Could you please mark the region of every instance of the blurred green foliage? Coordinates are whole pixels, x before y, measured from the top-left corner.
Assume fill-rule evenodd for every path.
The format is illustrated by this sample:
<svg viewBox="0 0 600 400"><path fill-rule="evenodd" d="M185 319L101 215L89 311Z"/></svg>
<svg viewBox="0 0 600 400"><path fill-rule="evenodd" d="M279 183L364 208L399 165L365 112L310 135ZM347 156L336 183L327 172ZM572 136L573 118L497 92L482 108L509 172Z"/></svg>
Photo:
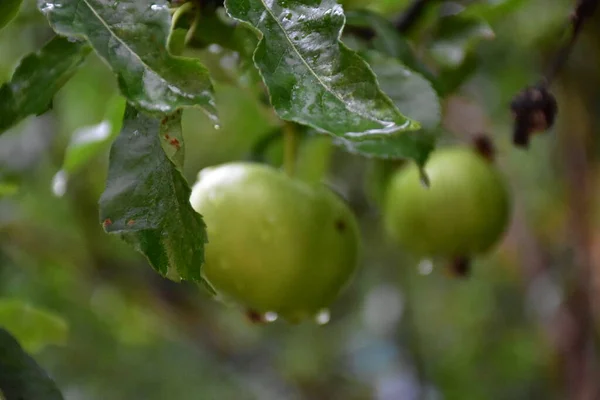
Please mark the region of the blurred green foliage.
<svg viewBox="0 0 600 400"><path fill-rule="evenodd" d="M326 141L304 142L299 160L301 173L309 180L328 167L326 181L349 200L360 221L365 241L360 273L332 308L330 324L253 325L237 310L217 303L195 285L173 283L158 276L141 256L114 237L105 234L98 222L98 200L106 182L108 145L97 146L85 162L74 161L70 148L74 135L105 120L117 91L116 78L96 56L91 56L54 99L51 113L29 118L0 137L0 298L19 299L58 315L69 325L68 339L60 345L34 346L36 359L49 373L69 400L257 399L266 400L310 399L379 400L445 399L467 400L564 399L564 386L550 322L564 297L563 280L577 264L571 224L577 211L568 150L575 132L588 149L597 150L599 89L597 68L598 30L589 29L574 53L558 92L562 119L548 135L536 137L529 152L512 149L509 101L522 87L535 81L560 37L572 3L566 0L465 1L465 17L485 21L473 31L489 40L474 42L444 33L449 27L437 25L440 9L433 7L409 38L416 54L428 47L445 60L444 82L456 82L443 104L445 116L439 146L460 143L467 135L485 128L496 141L499 165L510 184L517 205L509 233L491 255L475 261L473 277L459 282L444 275L444 264L435 260L416 260L392 247L382 233L378 203L381 187L368 180L374 162L332 146ZM201 111L185 110L183 120L186 149L185 177L192 183L201 168L233 160L258 158L273 165L282 164L281 122L266 104L255 73L242 59L244 45L238 53L210 41L208 46L185 50L186 55L200 58L209 68L215 83L217 106L223 119L217 128ZM22 56L42 46L52 34L33 0L25 1L18 17L0 32L0 81L7 81ZM407 0L344 1L346 9L365 7L391 17L409 5ZM600 192L595 152L585 155L589 200ZM15 335L27 345L30 335L54 342L36 326ZM534 278L529 271L538 261L551 271L550 277ZM587 223L598 222L598 202L590 202ZM76 164L66 179L55 180L66 162ZM599 233L597 224L588 228L595 244ZM231 32L219 38L235 41ZM329 153L332 160L320 165Z"/></svg>

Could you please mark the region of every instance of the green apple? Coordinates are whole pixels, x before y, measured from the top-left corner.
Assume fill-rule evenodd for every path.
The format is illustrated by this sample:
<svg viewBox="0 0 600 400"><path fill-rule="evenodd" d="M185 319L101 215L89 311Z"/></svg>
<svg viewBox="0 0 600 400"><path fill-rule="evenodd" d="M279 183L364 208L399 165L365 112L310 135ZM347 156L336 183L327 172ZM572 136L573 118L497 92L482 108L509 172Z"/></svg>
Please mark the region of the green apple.
<svg viewBox="0 0 600 400"><path fill-rule="evenodd" d="M391 179L385 198L384 212L385 226L388 233L398 244L411 253L422 256L467 257L488 251L500 239L508 224L510 211L510 201L507 188L499 172L490 161L469 147L454 147L439 150L432 155L426 165L425 170L430 182L429 188L422 184L418 167L412 164L399 170Z"/></svg>
<svg viewBox="0 0 600 400"><path fill-rule="evenodd" d="M273 312L290 321L298 321L315 315L332 302L349 282L357 266L360 242L359 230L354 215L343 200L322 184L314 185L291 178L281 171L261 163L235 162L202 169L193 188L190 200L193 207L206 221L209 242L205 249L206 260L202 270L203 276L223 299L236 303L255 313Z"/></svg>

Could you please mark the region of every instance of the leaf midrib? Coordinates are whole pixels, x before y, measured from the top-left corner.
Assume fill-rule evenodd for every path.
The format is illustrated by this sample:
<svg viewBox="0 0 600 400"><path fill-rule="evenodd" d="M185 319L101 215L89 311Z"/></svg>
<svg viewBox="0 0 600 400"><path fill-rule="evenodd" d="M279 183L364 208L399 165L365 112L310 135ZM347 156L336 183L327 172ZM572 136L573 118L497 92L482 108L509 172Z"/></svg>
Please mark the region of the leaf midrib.
<svg viewBox="0 0 600 400"><path fill-rule="evenodd" d="M125 42L117 35L113 32L109 25L105 22L101 15L97 13L93 6L86 0L79 0L80 2L83 1L111 35L113 37L120 43L127 48L127 50L137 58L140 62L143 65L149 70L156 74L162 82L166 84L167 88L172 84L163 77L160 73L151 67ZM169 89L169 91L173 91Z"/></svg>
<svg viewBox="0 0 600 400"><path fill-rule="evenodd" d="M301 61L320 84L331 94L342 103L347 110L356 113L361 116L369 120L380 123L382 122L380 120L353 108L348 106L347 102L343 100L343 99L321 80L319 76L305 60L297 48L291 40L286 31L279 21L267 5L264 0L259 0L268 14L269 14L281 30L286 40L294 51L298 56ZM335 43L339 46L339 41L340 40L336 40L338 43ZM397 122L391 121L395 124ZM340 29L344 27L342 26Z"/></svg>

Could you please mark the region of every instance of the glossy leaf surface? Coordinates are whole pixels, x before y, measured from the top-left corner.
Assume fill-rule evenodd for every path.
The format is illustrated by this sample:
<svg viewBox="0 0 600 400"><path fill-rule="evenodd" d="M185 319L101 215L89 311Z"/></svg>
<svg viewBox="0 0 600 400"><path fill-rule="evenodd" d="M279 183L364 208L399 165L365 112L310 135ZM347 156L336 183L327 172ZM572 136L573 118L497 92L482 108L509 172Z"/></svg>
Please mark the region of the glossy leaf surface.
<svg viewBox="0 0 600 400"><path fill-rule="evenodd" d="M87 38L98 54L106 61L117 75L121 92L136 107L151 113L169 114L182 107L201 106L209 115L216 116L212 91L212 84L206 69L198 60L171 56L166 48L171 22L167 1L131 0L110 1L94 0L71 0L49 1L40 0L38 4L41 11L46 15L55 31L66 36Z"/></svg>
<svg viewBox="0 0 600 400"><path fill-rule="evenodd" d="M83 42L77 41L72 41L57 36L52 39L38 52L26 56L19 64L10 81L0 87L0 133L8 129L30 115L39 115L47 111L55 94L76 71L90 51L89 46Z"/></svg>
<svg viewBox="0 0 600 400"><path fill-rule="evenodd" d="M106 232L120 235L123 240L145 255L153 268L163 275L175 279L200 281L200 268L204 260L204 244L206 240L205 226L200 215L193 210L189 201L190 187L178 168L169 158L163 149L159 133L164 135L165 131L161 127L161 121L136 111L133 107L127 107L125 114L123 129L111 147L109 170L106 189L100 200L100 220ZM172 121L167 125L172 129L175 123Z"/></svg>
<svg viewBox="0 0 600 400"><path fill-rule="evenodd" d="M402 115L392 102L380 89L373 73L363 59L338 40L345 21L341 6L332 0L327 0L317 3L309 3L296 0L279 0L268 2L261 0L228 0L225 7L232 17L251 24L262 36L254 54L254 60L269 90L271 102L281 118L310 126L321 132L327 132L338 137L355 140L386 136L393 133L418 129L418 124Z"/></svg>

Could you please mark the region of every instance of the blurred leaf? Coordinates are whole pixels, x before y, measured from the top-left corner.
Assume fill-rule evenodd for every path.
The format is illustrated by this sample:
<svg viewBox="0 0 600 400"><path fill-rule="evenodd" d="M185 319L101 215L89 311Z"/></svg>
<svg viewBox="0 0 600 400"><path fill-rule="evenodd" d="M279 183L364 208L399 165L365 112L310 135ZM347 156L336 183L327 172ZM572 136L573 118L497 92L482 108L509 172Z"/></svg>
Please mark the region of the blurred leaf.
<svg viewBox="0 0 600 400"><path fill-rule="evenodd" d="M35 308L30 305L18 300L8 299L0 299L0 326L7 330L18 339L21 344L27 351L35 353L47 345L52 344L61 345L65 343L68 335L68 327L66 322L57 315Z"/></svg>
<svg viewBox="0 0 600 400"><path fill-rule="evenodd" d="M38 0L39 9L47 16L56 33L72 37L84 37L90 42L96 51L111 67L117 75L121 91L126 98L136 107L152 113L169 114L182 107L199 106L210 115L216 118L211 81L207 70L198 60L173 56L167 51L166 46L171 24L168 3L164 0L128 0L114 1L88 0L70 0L50 1Z"/></svg>
<svg viewBox="0 0 600 400"><path fill-rule="evenodd" d="M458 68L465 60L475 45L484 39L494 39L494 33L491 27L483 20L479 18L467 17L458 14L456 15L448 16L441 19L437 28L435 39L429 50L436 62L444 68Z"/></svg>
<svg viewBox="0 0 600 400"><path fill-rule="evenodd" d="M39 51L23 58L13 75L11 80L0 87L0 132L5 131L30 115L40 115L47 111L54 95L76 71L90 51L90 47L79 41L74 42L57 36L52 39Z"/></svg>
<svg viewBox="0 0 600 400"><path fill-rule="evenodd" d="M228 13L233 17L248 23L263 35L254 54L254 60L269 90L272 104L281 118L310 126L322 132L327 132L339 137L354 140L385 136L393 133L418 129L418 124L404 117L378 87L375 77L364 60L338 40L344 24L344 16L341 6L332 0L311 5L295 0L281 0L267 4L259 0L227 0L226 5Z"/></svg>
<svg viewBox="0 0 600 400"><path fill-rule="evenodd" d="M206 12L201 15L200 22L193 33L190 45L194 47L203 48L215 44L225 48L237 51L241 50L242 44L238 39L237 30L238 32L240 24L226 16L230 21L225 20L216 10L210 12Z"/></svg>
<svg viewBox="0 0 600 400"><path fill-rule="evenodd" d="M200 280L200 269L204 259L204 244L206 240L205 226L200 215L193 210L189 202L190 188L180 171L167 156L163 150L159 136L161 121L145 115L128 106L125 112L124 126L119 136L112 145L106 190L102 195L100 201L100 218L106 232L120 235L123 240L145 255L154 269L164 276L196 281Z"/></svg>
<svg viewBox="0 0 600 400"><path fill-rule="evenodd" d="M370 29L374 31L375 35L373 39L373 47L383 53L391 57L398 59L408 67L420 73L427 79L436 85L437 79L432 73L417 57L411 45L406 38L401 35L390 21L380 14L367 10L354 10L347 13L347 25Z"/></svg>
<svg viewBox="0 0 600 400"><path fill-rule="evenodd" d="M0 3L0 30L10 22L14 18L15 18L18 13L22 3L22 0L2 0Z"/></svg>
<svg viewBox="0 0 600 400"><path fill-rule="evenodd" d="M197 110L185 110L183 114L182 123L184 135L186 142L186 153L185 174L191 180L195 180L198 171L207 166L235 160L243 159L249 156L253 146L267 136L282 123L277 117L270 106L262 104L251 90L234 85L215 82L215 93L217 106L221 117L218 128L204 115Z"/></svg>
<svg viewBox="0 0 600 400"><path fill-rule="evenodd" d="M26 121L23 126L6 132L6 134L0 135L0 180L4 182L11 182L20 184L35 172L34 171L47 160L48 151L56 137L55 131L47 128L52 125L48 122L53 118L49 115L45 115L38 118L33 118Z"/></svg>
<svg viewBox="0 0 600 400"><path fill-rule="evenodd" d="M480 18L491 24L496 21L506 17L507 14L515 12L519 7L524 6L527 2L520 0L488 0L484 1L476 2L467 6L461 14L466 17Z"/></svg>
<svg viewBox="0 0 600 400"><path fill-rule="evenodd" d="M430 130L437 128L441 120L441 105L437 94L430 82L418 73L413 71L406 67L397 60L393 58L387 57L375 51L370 51L362 54L369 64L376 75L380 86L385 93L389 96L398 108L403 110L406 115L413 120L418 121L423 129Z"/></svg>
<svg viewBox="0 0 600 400"><path fill-rule="evenodd" d="M168 43L168 49L171 54L176 55L181 55L184 51L186 43L187 30L181 29L175 29L170 32Z"/></svg>
<svg viewBox="0 0 600 400"><path fill-rule="evenodd" d="M7 182L0 182L0 198L9 196L13 195L17 193L19 189L19 185L18 183L6 181Z"/></svg>
<svg viewBox="0 0 600 400"><path fill-rule="evenodd" d="M126 103L124 98L120 96L115 96L109 103L107 112L103 121L95 125L82 128L73 133L71 140L66 150L63 166L64 171L68 173L73 173L93 157L106 148L104 147L113 140L119 132L121 128Z"/></svg>
<svg viewBox="0 0 600 400"><path fill-rule="evenodd" d="M443 95L448 95L453 92L465 82L476 70L478 60L474 52L475 47L481 40L492 39L496 36L487 22L481 18L463 15L464 11L457 14L447 16L441 19L437 27L430 49L430 54L439 66L438 79Z"/></svg>
<svg viewBox="0 0 600 400"><path fill-rule="evenodd" d="M0 328L0 398L4 398L7 400L63 400L63 397L56 385L50 378L45 371L43 371L33 358L24 351L16 340L4 329Z"/></svg>
<svg viewBox="0 0 600 400"><path fill-rule="evenodd" d="M446 68L441 70L439 74L439 81L441 82L444 95L449 95L455 91L470 77L475 73L479 64L478 59L475 54L468 54L466 58L461 65L456 68Z"/></svg>

